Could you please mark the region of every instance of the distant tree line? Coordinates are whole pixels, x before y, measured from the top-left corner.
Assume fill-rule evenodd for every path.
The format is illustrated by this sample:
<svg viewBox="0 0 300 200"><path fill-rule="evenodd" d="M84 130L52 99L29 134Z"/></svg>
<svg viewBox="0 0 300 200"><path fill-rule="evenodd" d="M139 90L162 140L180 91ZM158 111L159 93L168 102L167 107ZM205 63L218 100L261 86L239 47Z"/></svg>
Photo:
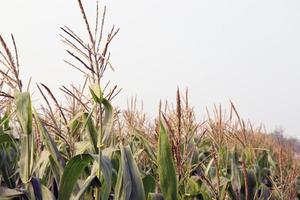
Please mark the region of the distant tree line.
<svg viewBox="0 0 300 200"><path fill-rule="evenodd" d="M271 134L271 136L281 144L284 144L282 145L292 147L296 154L300 154L300 139L298 139L294 137L288 137L284 135L284 130L281 128L277 128L279 129L275 129Z"/></svg>

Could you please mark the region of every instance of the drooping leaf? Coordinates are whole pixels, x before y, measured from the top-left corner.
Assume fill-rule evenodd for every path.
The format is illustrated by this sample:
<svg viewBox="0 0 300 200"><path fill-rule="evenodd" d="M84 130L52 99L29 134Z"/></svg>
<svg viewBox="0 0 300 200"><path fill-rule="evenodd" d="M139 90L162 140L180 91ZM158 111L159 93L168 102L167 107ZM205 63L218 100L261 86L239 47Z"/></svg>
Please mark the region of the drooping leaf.
<svg viewBox="0 0 300 200"><path fill-rule="evenodd" d="M115 194L115 198L121 200L145 200L145 194L143 184L140 173L135 161L134 161L132 153L130 149L130 147L121 147L121 162L118 174L117 185L116 183Z"/></svg>
<svg viewBox="0 0 300 200"><path fill-rule="evenodd" d="M77 182L83 171L94 159L90 154L80 154L82 155L77 155L71 158L67 163L64 169L64 171L59 187L59 200L65 200L69 199Z"/></svg>
<svg viewBox="0 0 300 200"><path fill-rule="evenodd" d="M177 179L176 173L172 157L171 146L169 142L167 132L162 123L160 125L160 129L158 147L158 155L157 160L158 166L159 178L161 190L165 199L169 200L170 199L174 200L178 199L177 194L178 196Z"/></svg>

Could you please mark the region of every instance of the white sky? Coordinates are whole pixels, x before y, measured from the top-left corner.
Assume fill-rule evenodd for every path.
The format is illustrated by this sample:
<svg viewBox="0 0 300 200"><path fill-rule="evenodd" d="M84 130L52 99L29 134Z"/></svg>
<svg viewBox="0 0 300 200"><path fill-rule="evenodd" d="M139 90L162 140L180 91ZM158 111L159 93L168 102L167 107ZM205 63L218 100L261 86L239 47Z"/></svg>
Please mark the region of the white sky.
<svg viewBox="0 0 300 200"><path fill-rule="evenodd" d="M156 112L159 99L168 99L174 102L177 85L183 90L189 87L191 104L197 109L199 118L205 116L205 107L212 108L214 104L220 104L229 108L229 100L233 100L243 119L249 119L257 125L264 123L269 131L282 125L287 135L297 136L300 131L300 0L250 0L246 1L236 0L188 0L184 1L174 0L107 0L101 2L107 5L107 29L114 23L122 29L111 47L112 56L111 60L117 71L107 77L124 89L115 103L125 108L127 98L137 95L139 99L143 100L145 110L153 116ZM60 32L59 27L66 24L83 34L84 28L76 0L0 0L0 32L5 38L9 38L9 33L14 33L19 48L23 73L23 77L33 76L33 81L46 83L55 90L63 84L76 83L81 80L78 72L64 64L62 60L68 58L58 35ZM84 2L90 13L94 13L94 0L85 0Z"/></svg>

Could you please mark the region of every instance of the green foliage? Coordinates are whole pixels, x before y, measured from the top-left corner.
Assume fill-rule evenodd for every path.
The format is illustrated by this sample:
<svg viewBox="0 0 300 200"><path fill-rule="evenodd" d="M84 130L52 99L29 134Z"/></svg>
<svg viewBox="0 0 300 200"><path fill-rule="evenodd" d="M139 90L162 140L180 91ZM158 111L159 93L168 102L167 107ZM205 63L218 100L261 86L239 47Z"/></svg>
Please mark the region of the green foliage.
<svg viewBox="0 0 300 200"><path fill-rule="evenodd" d="M90 86L90 92L92 95L93 99L95 102L100 104L102 101L103 97L103 93L101 89L99 84L94 84Z"/></svg>
<svg viewBox="0 0 300 200"><path fill-rule="evenodd" d="M97 136L98 138L97 130L92 119L92 112L90 113L83 113L84 122L84 126L86 131L88 134L93 151L93 152L98 153L97 142Z"/></svg>
<svg viewBox="0 0 300 200"><path fill-rule="evenodd" d="M259 130L254 130L252 126L247 127L232 104L229 120L225 120L221 108L215 110L215 120L209 116L204 122L199 122L187 100L183 105L178 89L176 110L166 104L165 109L159 106L159 117L149 122L145 114L136 110L135 102L124 112L113 107L111 103L116 94L116 87L110 88L109 83L104 87L102 78L105 70L112 67L109 60L108 46L118 31L113 28L105 41L102 37L103 24L96 24L95 33L92 33L82 2L78 0L80 10L87 29L89 41L82 39L68 27L60 28L67 36L62 35L62 39L72 51L67 50L68 54L83 66L79 67L70 63L74 67L83 73L85 80L82 87L72 85L70 89L64 86L60 89L67 95L66 101L59 102L49 88L42 84L44 91L37 85L46 104L35 110L32 104L30 92L22 92L22 83L19 72L19 62L14 39L12 35L15 50L15 58L0 35L0 68L1 84L0 100L1 104L0 121L0 200L53 200L58 199L93 200L174 200L178 199L189 200L235 200L300 199L300 165L291 144L284 144ZM103 22L98 17L98 12L96 22ZM233 120L234 112L237 119Z"/></svg>
<svg viewBox="0 0 300 200"><path fill-rule="evenodd" d="M83 155L79 155L75 156L68 161L65 168L64 167L64 172L60 183L59 192L58 191L59 196L58 196L60 200L70 199L73 190L79 178L82 174L84 170L94 159L91 155L87 154L81 154Z"/></svg>
<svg viewBox="0 0 300 200"><path fill-rule="evenodd" d="M59 177L61 177L62 176L63 168L65 165L65 163L55 143L45 127L41 121L36 111L34 109L34 115L36 124L38 129L41 134L43 143L44 143L46 147L48 152L49 152L51 157L55 163L56 164L56 168L59 169Z"/></svg>
<svg viewBox="0 0 300 200"><path fill-rule="evenodd" d="M22 93L16 92L15 95L16 113L24 134L27 135L31 135L32 131L32 111L30 94L27 92Z"/></svg>
<svg viewBox="0 0 300 200"><path fill-rule="evenodd" d="M178 192L177 177L172 157L173 157L171 150L171 146L169 142L167 132L162 123L160 125L160 131L158 145L158 155L157 157L158 169L160 186L164 197L167 200L174 200L178 198Z"/></svg>
<svg viewBox="0 0 300 200"><path fill-rule="evenodd" d="M23 133L21 137L21 149L22 149L20 157L20 176L22 180L23 183L27 183L30 181L32 173L34 158L34 142L32 132L32 111L30 94L28 92L22 93L16 92L15 97L16 113L17 117L22 129Z"/></svg>
<svg viewBox="0 0 300 200"><path fill-rule="evenodd" d="M116 184L115 197L116 199L125 200L145 200L145 194L143 184L139 170L136 163L133 158L132 151L131 153L130 147L126 146L128 147L121 147L121 152L120 165L119 169L117 182Z"/></svg>

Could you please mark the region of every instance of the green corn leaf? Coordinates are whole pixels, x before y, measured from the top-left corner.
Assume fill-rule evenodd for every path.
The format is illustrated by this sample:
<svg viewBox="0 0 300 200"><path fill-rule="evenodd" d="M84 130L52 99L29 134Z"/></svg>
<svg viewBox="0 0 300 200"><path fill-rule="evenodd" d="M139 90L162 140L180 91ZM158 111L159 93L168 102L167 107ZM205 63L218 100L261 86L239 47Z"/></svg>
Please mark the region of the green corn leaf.
<svg viewBox="0 0 300 200"><path fill-rule="evenodd" d="M32 134L30 135L26 135L22 137L21 142L21 148L22 150L20 156L20 177L23 183L27 183L30 181L32 169L33 169L33 139Z"/></svg>
<svg viewBox="0 0 300 200"><path fill-rule="evenodd" d="M102 142L108 146L112 142L111 139L112 137L111 132L113 125L113 119L114 111L112 106L109 101L103 98L102 103L104 107L105 113L103 122L104 128L104 133L103 137Z"/></svg>
<svg viewBox="0 0 300 200"><path fill-rule="evenodd" d="M187 190L190 195L198 195L200 192L200 187L196 180L192 179L194 178L191 178L187 179Z"/></svg>
<svg viewBox="0 0 300 200"><path fill-rule="evenodd" d="M16 173L17 167L17 163L19 159L19 153L18 148L16 142L14 138L8 134L4 133L0 134L0 180L2 175L2 180L4 181L5 185L9 187L10 188L14 188L16 185L14 175Z"/></svg>
<svg viewBox="0 0 300 200"><path fill-rule="evenodd" d="M156 156L154 152L154 150L147 139L140 133L138 132L140 131L136 130L134 136L139 139L142 144L143 144L145 152L146 152L150 160L157 166L156 160Z"/></svg>
<svg viewBox="0 0 300 200"><path fill-rule="evenodd" d="M60 183L62 177L63 171L61 171L61 170L55 162L52 156L50 156L48 157L49 161L51 170L53 174L54 178L56 182L56 183Z"/></svg>
<svg viewBox="0 0 300 200"><path fill-rule="evenodd" d="M97 143L97 139L98 135L97 131L92 119L92 112L88 113L84 113L83 115L84 121L84 127L89 137L92 148L94 153L98 153Z"/></svg>
<svg viewBox="0 0 300 200"><path fill-rule="evenodd" d="M102 102L103 94L102 90L101 89L99 84L94 84L89 87L90 88L90 92L93 98L96 103L100 103Z"/></svg>
<svg viewBox="0 0 300 200"><path fill-rule="evenodd" d="M101 168L102 173L104 177L104 182L101 195L101 199L103 200L107 200L109 197L111 191L112 183L112 165L110 160L109 157L102 155Z"/></svg>
<svg viewBox="0 0 300 200"><path fill-rule="evenodd" d="M64 169L64 171L59 187L59 193L58 191L59 196L59 200L66 200L70 199L73 190L79 178L84 170L94 159L90 154L80 154L82 155L77 155L71 158L67 163Z"/></svg>
<svg viewBox="0 0 300 200"><path fill-rule="evenodd" d="M265 168L269 168L268 156L268 152L265 150L264 150L258 159L258 165L261 169Z"/></svg>
<svg viewBox="0 0 300 200"><path fill-rule="evenodd" d="M32 111L30 94L28 92L22 93L16 92L15 96L16 112L17 117L23 131L23 134L21 138L21 147L20 170L20 176L23 183L26 183L30 181L32 169L33 167L33 157L34 147L32 131Z"/></svg>
<svg viewBox="0 0 300 200"><path fill-rule="evenodd" d="M115 189L115 198L119 200L145 200L145 194L143 184L139 170L136 163L133 158L132 151L131 153L130 147L121 147L121 161L118 174L117 183Z"/></svg>
<svg viewBox="0 0 300 200"><path fill-rule="evenodd" d="M104 182L102 183L101 194L101 198L102 200L106 200L109 198L111 190L112 184L112 173L113 175L112 168L111 160L103 150L101 160L101 171L104 178ZM91 156L95 157L94 158L94 160L98 160L98 155L95 154ZM93 165L98 169L98 162L97 165ZM105 150L107 150L106 148Z"/></svg>
<svg viewBox="0 0 300 200"><path fill-rule="evenodd" d="M169 142L167 132L162 123L160 125L160 130L158 146L158 156L157 160L158 166L159 178L161 190L165 199L168 200L174 200L178 199L177 194L178 196L177 179L176 173L172 157L171 146Z"/></svg>
<svg viewBox="0 0 300 200"><path fill-rule="evenodd" d="M6 130L10 129L9 124L10 114L7 112L5 112L3 117L1 118L1 122L0 126L2 127L3 125L4 130Z"/></svg>
<svg viewBox="0 0 300 200"><path fill-rule="evenodd" d="M60 171L60 172L62 176L63 167L65 166L65 162L62 157L57 148L57 147L52 138L43 124L40 119L36 111L34 109L34 113L35 121L37 125L38 129L41 134L42 138L42 141L45 145L48 151L52 157L57 166L57 167Z"/></svg>
<svg viewBox="0 0 300 200"><path fill-rule="evenodd" d="M143 180L143 184L145 191L145 196L147 197L149 193L153 193L155 190L156 185L156 181L154 177L151 175L149 174L145 176L142 180Z"/></svg>
<svg viewBox="0 0 300 200"><path fill-rule="evenodd" d="M29 135L32 133L32 111L30 94L27 92L22 93L16 92L15 97L16 111L17 117L19 121L24 134Z"/></svg>
<svg viewBox="0 0 300 200"><path fill-rule="evenodd" d="M4 134L0 134L0 144L8 143L9 144L13 147L16 152L18 150L15 139L14 139L8 134L2 133Z"/></svg>
<svg viewBox="0 0 300 200"><path fill-rule="evenodd" d="M84 113L85 112L78 112L72 119L68 124L68 126L70 130L70 135L72 135L74 137L79 130L82 124L81 120L80 119Z"/></svg>

